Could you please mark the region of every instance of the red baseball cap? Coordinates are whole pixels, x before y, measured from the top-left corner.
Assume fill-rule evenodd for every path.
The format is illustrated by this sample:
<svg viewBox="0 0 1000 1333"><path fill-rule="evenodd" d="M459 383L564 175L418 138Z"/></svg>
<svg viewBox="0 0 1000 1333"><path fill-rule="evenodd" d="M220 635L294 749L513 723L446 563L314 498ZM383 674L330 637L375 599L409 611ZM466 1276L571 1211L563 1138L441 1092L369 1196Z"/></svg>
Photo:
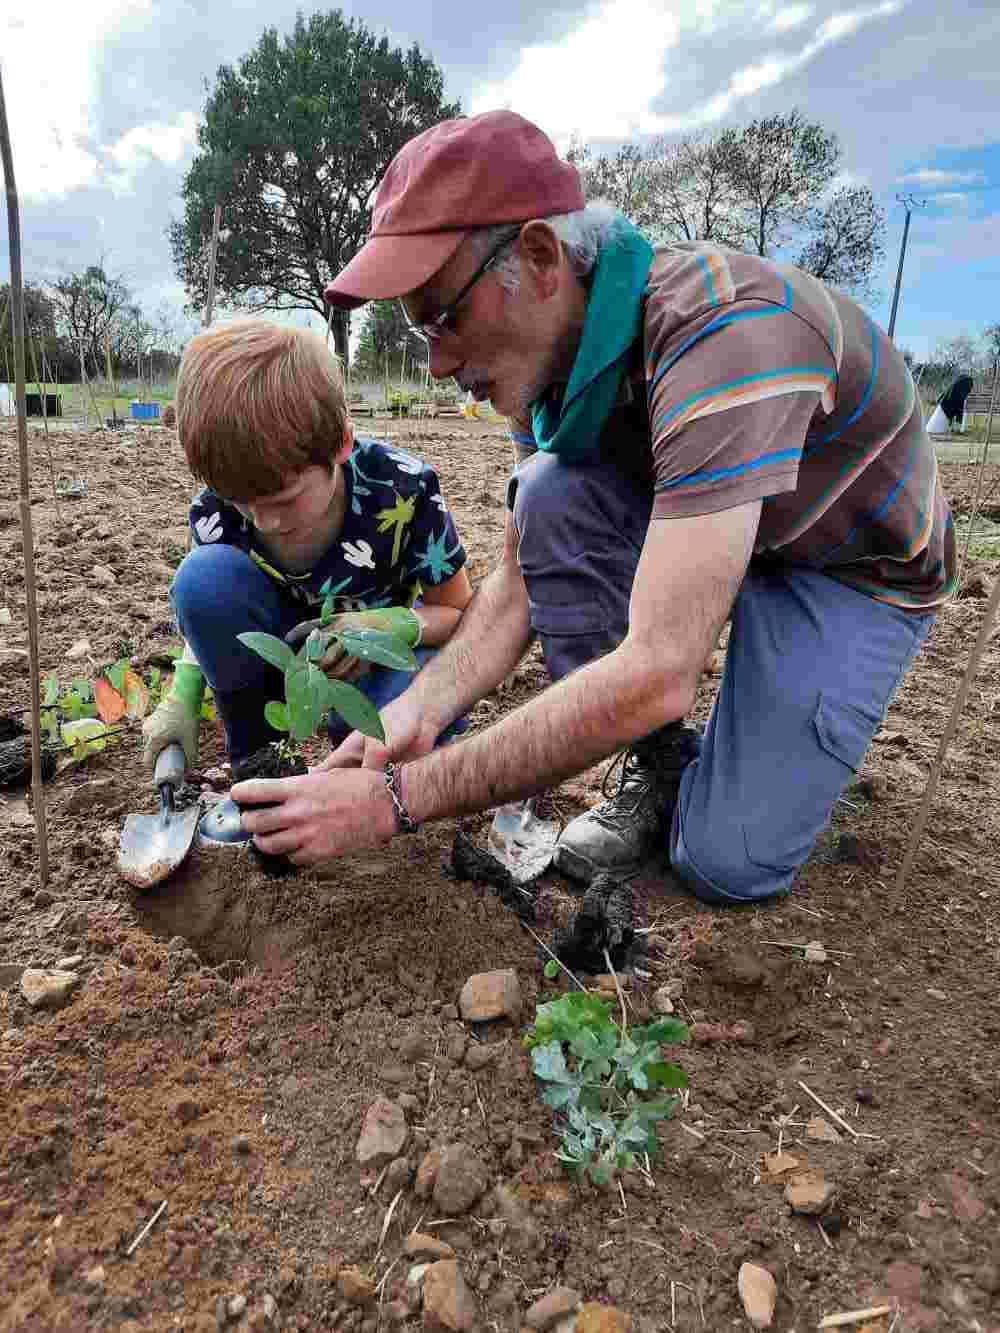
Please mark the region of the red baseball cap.
<svg viewBox="0 0 1000 1333"><path fill-rule="evenodd" d="M370 300L394 298L419 288L445 264L472 229L582 210L585 202L581 180L575 166L560 159L551 141L540 129L516 113L502 110L441 122L409 141L392 161L377 191L369 240L324 291L328 304L350 309Z"/></svg>

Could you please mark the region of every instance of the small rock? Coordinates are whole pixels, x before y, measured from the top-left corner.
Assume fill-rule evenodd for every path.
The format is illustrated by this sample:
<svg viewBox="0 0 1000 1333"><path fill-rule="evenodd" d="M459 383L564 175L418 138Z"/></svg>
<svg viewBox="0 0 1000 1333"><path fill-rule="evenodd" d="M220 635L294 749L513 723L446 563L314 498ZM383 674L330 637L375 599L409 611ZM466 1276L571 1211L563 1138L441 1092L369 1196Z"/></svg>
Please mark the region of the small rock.
<svg viewBox="0 0 1000 1333"><path fill-rule="evenodd" d="M273 1323L276 1318L278 1309L276 1300L271 1294L265 1293L262 1300L262 1308L265 1318Z"/></svg>
<svg viewBox="0 0 1000 1333"><path fill-rule="evenodd" d="M404 1252L408 1257L423 1258L435 1260L455 1258L455 1251L450 1245L436 1237L424 1233L412 1232L406 1236L404 1243Z"/></svg>
<svg viewBox="0 0 1000 1333"><path fill-rule="evenodd" d="M630 1316L615 1307L589 1302L580 1309L573 1326L574 1333L631 1333L633 1322Z"/></svg>
<svg viewBox="0 0 1000 1333"><path fill-rule="evenodd" d="M42 889L36 892L33 898L33 905L38 908L44 908L50 906L55 900L54 896L47 890Z"/></svg>
<svg viewBox="0 0 1000 1333"><path fill-rule="evenodd" d="M423 1281L424 1327L429 1330L444 1330L448 1333L473 1333L479 1324L479 1314L477 1304L463 1277L457 1261L452 1258L431 1264L426 1270Z"/></svg>
<svg viewBox="0 0 1000 1333"><path fill-rule="evenodd" d="M67 660L78 660L88 656L92 651L90 641L86 638L81 638L73 643L66 653L65 656Z"/></svg>
<svg viewBox="0 0 1000 1333"><path fill-rule="evenodd" d="M822 963L827 961L828 955L821 941L811 941L805 946L803 954L804 962Z"/></svg>
<svg viewBox="0 0 1000 1333"><path fill-rule="evenodd" d="M58 1009L65 1004L80 981L79 974L69 971L35 969L26 969L22 974L20 984L21 993L32 1008Z"/></svg>
<svg viewBox="0 0 1000 1333"><path fill-rule="evenodd" d="M675 1009L673 999L666 986L662 986L656 991L653 998L654 1007L659 1014L670 1015L674 1013Z"/></svg>
<svg viewBox="0 0 1000 1333"><path fill-rule="evenodd" d="M786 1186L784 1198L794 1212L807 1215L817 1215L822 1213L832 1201L836 1192L833 1184L827 1181L820 1171L806 1171L793 1176Z"/></svg>
<svg viewBox="0 0 1000 1333"><path fill-rule="evenodd" d="M466 1051L464 1062L466 1068L473 1072L478 1072L490 1064L498 1052L499 1047L495 1045L488 1045L477 1042L471 1042Z"/></svg>
<svg viewBox="0 0 1000 1333"><path fill-rule="evenodd" d="M84 1284L90 1287L100 1287L105 1282L106 1276L105 1269L100 1264L84 1272Z"/></svg>
<svg viewBox="0 0 1000 1333"><path fill-rule="evenodd" d="M580 1294L569 1287L557 1286L533 1303L526 1312L524 1321L527 1326L543 1333L563 1318L576 1310L580 1303Z"/></svg>
<svg viewBox="0 0 1000 1333"><path fill-rule="evenodd" d="M400 1155L405 1144L408 1132L402 1106L380 1097L367 1110L356 1149L356 1158L360 1165L379 1168Z"/></svg>
<svg viewBox="0 0 1000 1333"><path fill-rule="evenodd" d="M505 1016L516 1022L520 1019L522 1001L520 986L516 971L511 968L472 975L462 988L459 1000L459 1008L464 1021L479 1022Z"/></svg>
<svg viewBox="0 0 1000 1333"><path fill-rule="evenodd" d="M868 1087L860 1087L855 1092L855 1101L861 1105L866 1105L877 1106L878 1102L874 1091Z"/></svg>
<svg viewBox="0 0 1000 1333"><path fill-rule="evenodd" d="M777 1285L774 1277L768 1269L744 1261L740 1268L738 1276L738 1290L747 1318L756 1329L766 1329L772 1327L777 1296Z"/></svg>
<svg viewBox="0 0 1000 1333"><path fill-rule="evenodd" d="M231 1320L236 1320L240 1318L246 1310L247 1303L247 1299L243 1294L238 1294L230 1298L227 1304L227 1311L228 1315Z"/></svg>
<svg viewBox="0 0 1000 1333"><path fill-rule="evenodd" d="M426 1199L430 1197L434 1189L443 1153L442 1148L433 1148L427 1152L418 1166L415 1184L415 1193L419 1199Z"/></svg>
<svg viewBox="0 0 1000 1333"><path fill-rule="evenodd" d="M841 1136L835 1128L822 1116L814 1116L809 1119L806 1125L806 1136L811 1139L824 1142L837 1143L841 1141Z"/></svg>
<svg viewBox="0 0 1000 1333"><path fill-rule="evenodd" d="M979 1222L987 1208L971 1186L959 1172L952 1172L947 1178L947 1183L952 1199L952 1207L958 1221Z"/></svg>
<svg viewBox="0 0 1000 1333"><path fill-rule="evenodd" d="M57 960L56 966L57 970L64 970L74 971L84 962L84 954L73 954Z"/></svg>
<svg viewBox="0 0 1000 1333"><path fill-rule="evenodd" d="M401 1041L399 1051L400 1057L411 1063L426 1059L429 1054L429 1045L428 1040L422 1032L412 1031L406 1034Z"/></svg>
<svg viewBox="0 0 1000 1333"><path fill-rule="evenodd" d="M252 1149L252 1144L248 1134L237 1134L232 1141L232 1150L239 1155L249 1155Z"/></svg>
<svg viewBox="0 0 1000 1333"><path fill-rule="evenodd" d="M917 1265L903 1261L895 1261L886 1268L885 1282L891 1295L899 1302L919 1301L924 1277L923 1270Z"/></svg>
<svg viewBox="0 0 1000 1333"><path fill-rule="evenodd" d="M459 1012L457 1006L448 1002L442 1006L440 1012L441 1018L446 1021L456 1021L459 1017Z"/></svg>
<svg viewBox="0 0 1000 1333"><path fill-rule="evenodd" d="M96 565L92 568L90 576L92 583L100 586L111 587L117 585L117 577L112 569L105 565Z"/></svg>
<svg viewBox="0 0 1000 1333"><path fill-rule="evenodd" d="M792 1154L785 1152L775 1152L765 1154L764 1159L765 1169L770 1176L777 1178L799 1169L803 1164L801 1159Z"/></svg>
<svg viewBox="0 0 1000 1333"><path fill-rule="evenodd" d="M0 989L7 989L18 984L25 970L24 965L14 964L0 964Z"/></svg>
<svg viewBox="0 0 1000 1333"><path fill-rule="evenodd" d="M485 1166L473 1150L462 1143L447 1147L442 1153L433 1191L433 1200L436 1208L448 1216L457 1216L466 1212L482 1195L488 1185L488 1174Z"/></svg>
<svg viewBox="0 0 1000 1333"><path fill-rule="evenodd" d="M191 1123L202 1114L202 1107L197 1101L188 1097L183 1097L174 1102L173 1111L176 1118L183 1124Z"/></svg>
<svg viewBox="0 0 1000 1333"><path fill-rule="evenodd" d="M405 1157L398 1157L389 1163L383 1182L383 1187L388 1195L393 1196L401 1189L406 1187L410 1183L411 1173L409 1163Z"/></svg>
<svg viewBox="0 0 1000 1333"><path fill-rule="evenodd" d="M927 988L926 992L929 997L939 1002L947 1002L948 998L947 994L943 991L937 988Z"/></svg>
<svg viewBox="0 0 1000 1333"><path fill-rule="evenodd" d="M212 787L218 789L228 788L231 783L231 774L219 767L213 767L204 771L203 776L203 780Z"/></svg>
<svg viewBox="0 0 1000 1333"><path fill-rule="evenodd" d="M374 1298L376 1291L375 1279L355 1266L349 1266L341 1269L337 1276L337 1286L344 1299L350 1304L357 1306L363 1306Z"/></svg>

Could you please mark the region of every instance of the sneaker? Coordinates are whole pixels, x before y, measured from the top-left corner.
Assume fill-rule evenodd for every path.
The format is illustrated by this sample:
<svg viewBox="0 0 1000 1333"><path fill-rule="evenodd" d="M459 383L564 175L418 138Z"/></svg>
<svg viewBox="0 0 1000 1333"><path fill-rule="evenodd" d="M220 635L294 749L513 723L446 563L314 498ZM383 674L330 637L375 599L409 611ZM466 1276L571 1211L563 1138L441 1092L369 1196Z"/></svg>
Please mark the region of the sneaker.
<svg viewBox="0 0 1000 1333"><path fill-rule="evenodd" d="M208 850L229 850L244 847L251 843L253 835L242 828L240 809L231 798L226 798L213 806L203 815L198 825L197 844L200 848Z"/></svg>
<svg viewBox="0 0 1000 1333"><path fill-rule="evenodd" d="M608 770L603 786L605 802L571 821L560 836L553 859L557 868L569 877L588 884L601 871L623 876L634 872L659 848L664 846L684 769L700 753L700 733L677 722L662 728L639 741L623 754L616 793L610 797L608 789L616 766Z"/></svg>

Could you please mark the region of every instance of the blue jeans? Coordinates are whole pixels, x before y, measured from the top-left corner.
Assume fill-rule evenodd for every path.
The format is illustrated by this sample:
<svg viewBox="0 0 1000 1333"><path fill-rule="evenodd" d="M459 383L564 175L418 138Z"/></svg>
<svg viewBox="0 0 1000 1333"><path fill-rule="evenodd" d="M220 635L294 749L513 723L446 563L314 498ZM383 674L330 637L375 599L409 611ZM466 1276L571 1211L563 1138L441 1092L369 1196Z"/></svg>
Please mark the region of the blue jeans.
<svg viewBox="0 0 1000 1333"><path fill-rule="evenodd" d="M234 764L244 760L262 746L281 737L264 719L265 703L283 698L282 674L237 640L240 633L254 629L282 637L301 621L311 618L310 612L240 550L227 545L206 545L193 548L182 562L173 581L171 596L179 629L193 651L215 695L217 708L225 726L230 757ZM413 673L374 666L356 684L379 709L401 695L413 679ZM331 743L338 744L350 730L333 711L328 723ZM462 719L449 727L438 743L464 731L467 724ZM414 653L421 666L434 654L435 649L417 648Z"/></svg>
<svg viewBox="0 0 1000 1333"><path fill-rule="evenodd" d="M932 626L934 615L909 613L874 600L814 569L794 565L767 573L750 568L735 602L725 671L698 758L684 770L669 837L670 864L701 899L718 902L752 901L786 893L831 815L833 806L856 772L900 682ZM627 478L609 461L573 466L539 453L516 469L509 495L520 540L519 557L528 592L532 624L540 640L550 674L555 680L617 646L627 634L630 590L651 511L652 489Z"/></svg>

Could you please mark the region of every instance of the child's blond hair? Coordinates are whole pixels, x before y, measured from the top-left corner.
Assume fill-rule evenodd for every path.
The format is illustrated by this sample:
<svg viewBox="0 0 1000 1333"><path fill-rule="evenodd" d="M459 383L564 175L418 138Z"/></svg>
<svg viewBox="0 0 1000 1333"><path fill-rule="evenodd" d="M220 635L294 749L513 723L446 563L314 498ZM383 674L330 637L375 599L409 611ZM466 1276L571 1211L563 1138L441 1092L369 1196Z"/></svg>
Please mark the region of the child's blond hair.
<svg viewBox="0 0 1000 1333"><path fill-rule="evenodd" d="M349 424L340 365L319 336L306 330L282 327L260 320L246 320L219 326L192 339L181 358L176 397L178 433L192 473L226 499L244 502L280 491L295 474L314 464L332 467L336 455L342 450Z"/></svg>

